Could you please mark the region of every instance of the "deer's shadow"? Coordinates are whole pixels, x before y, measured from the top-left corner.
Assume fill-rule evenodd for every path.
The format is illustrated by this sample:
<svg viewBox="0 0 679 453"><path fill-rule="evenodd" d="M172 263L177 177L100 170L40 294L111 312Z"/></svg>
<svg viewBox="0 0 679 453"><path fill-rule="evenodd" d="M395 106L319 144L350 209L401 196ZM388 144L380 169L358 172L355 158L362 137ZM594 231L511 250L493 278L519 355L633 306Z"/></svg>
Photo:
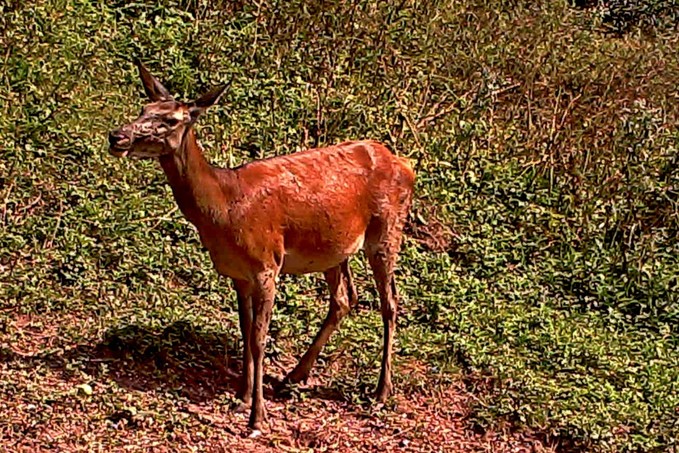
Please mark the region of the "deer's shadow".
<svg viewBox="0 0 679 453"><path fill-rule="evenodd" d="M235 351L236 341L228 341L225 333L202 330L187 322L181 321L172 324L163 329L154 329L133 325L107 330L103 340L94 345L81 345L63 352L24 356L4 349L0 351L0 361L10 364L14 362L45 364L54 370L58 370L67 379L84 371L93 378L94 383L101 379L110 379L125 388L143 391L173 391L193 402L204 402L224 393L233 393L238 389L241 372L240 353Z"/></svg>
<svg viewBox="0 0 679 453"><path fill-rule="evenodd" d="M124 388L142 391L168 391L176 393L194 403L207 402L222 394L235 394L239 388L242 371L242 352L239 338L232 338L225 332L203 330L185 321L178 321L162 329L156 329L135 325L129 325L108 330L100 342L93 345L81 345L63 352L26 356L17 354L4 349L0 351L0 362L10 363L15 361L47 364L50 368L60 371L65 378L73 377L83 371L93 378L95 385L97 380L112 380ZM296 389L297 393L326 400L346 400L345 396L337 389L321 386ZM288 400L292 395L288 390L280 388L281 380L266 373L264 393L267 399Z"/></svg>
<svg viewBox="0 0 679 453"><path fill-rule="evenodd" d="M85 365L92 374L105 373L123 387L144 391L161 390L175 391L194 402L206 401L223 392L235 392L238 388L241 369L241 361L233 343L228 342L225 334L201 330L187 322L180 321L172 324L161 330L153 330L135 325L109 330L101 343L84 351L86 355Z"/></svg>
<svg viewBox="0 0 679 453"><path fill-rule="evenodd" d="M194 402L206 401L221 393L228 392L234 393L239 389L242 370L242 352L238 343L231 340L229 349L226 334L201 330L186 322L179 321L158 332L132 325L108 331L103 342L92 348L87 361L91 369L105 364L108 375L120 385L129 388L145 391L161 389L178 391L183 396ZM264 395L266 399L289 400L295 395L289 388L281 387L282 381L265 370L264 381ZM296 389L297 393L325 400L346 400L340 390L320 385ZM368 394L364 388L362 393Z"/></svg>

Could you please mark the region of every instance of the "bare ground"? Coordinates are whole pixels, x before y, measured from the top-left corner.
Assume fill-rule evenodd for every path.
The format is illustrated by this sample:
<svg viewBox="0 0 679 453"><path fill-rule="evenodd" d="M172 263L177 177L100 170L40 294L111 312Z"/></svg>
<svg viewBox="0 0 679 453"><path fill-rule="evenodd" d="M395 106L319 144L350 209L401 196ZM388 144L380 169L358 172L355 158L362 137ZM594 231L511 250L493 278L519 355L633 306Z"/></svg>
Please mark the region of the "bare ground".
<svg viewBox="0 0 679 453"><path fill-rule="evenodd" d="M113 331L92 344L66 344L57 327L77 320L18 316L2 326L0 349L0 446L6 451L241 451L361 451L532 452L555 451L530 433L504 432L476 432L467 418L472 397L460 382L438 385L425 365L413 362L401 363L396 372L408 373L417 386L397 389L397 394L387 406L378 409L368 403L354 402L339 390L326 385L338 368L329 365L286 399L267 397L269 430L256 440L247 438L247 414L237 412L238 402L233 399L240 366L232 351L225 351L223 340L181 323L172 324L161 332L152 332L134 327ZM267 363L270 384L295 362L293 358L286 357ZM354 391L369 394L368 386ZM83 322L97 323L91 318Z"/></svg>

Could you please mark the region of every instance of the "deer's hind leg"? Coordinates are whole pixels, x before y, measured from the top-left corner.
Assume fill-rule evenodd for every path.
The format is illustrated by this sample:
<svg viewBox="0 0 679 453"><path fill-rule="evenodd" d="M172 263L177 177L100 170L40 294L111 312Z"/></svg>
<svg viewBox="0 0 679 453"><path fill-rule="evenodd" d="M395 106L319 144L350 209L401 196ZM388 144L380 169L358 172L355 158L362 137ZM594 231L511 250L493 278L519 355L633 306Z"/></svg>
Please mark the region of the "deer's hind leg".
<svg viewBox="0 0 679 453"><path fill-rule="evenodd" d="M322 349L338 326L340 322L358 302L356 292L348 262L346 259L338 266L325 271L325 276L330 292L330 304L329 311L320 330L307 351L296 366L286 377L283 383L296 383L307 379L310 371L318 357Z"/></svg>
<svg viewBox="0 0 679 453"><path fill-rule="evenodd" d="M380 300L381 313L383 320L383 352L381 370L375 397L381 402L386 401L392 390L391 374L393 345L399 299L394 276L394 269L401 246L403 229L411 202L411 196L409 192L404 192L400 198L396 208L388 211L381 217L375 217L369 226L366 236L365 250L376 284Z"/></svg>

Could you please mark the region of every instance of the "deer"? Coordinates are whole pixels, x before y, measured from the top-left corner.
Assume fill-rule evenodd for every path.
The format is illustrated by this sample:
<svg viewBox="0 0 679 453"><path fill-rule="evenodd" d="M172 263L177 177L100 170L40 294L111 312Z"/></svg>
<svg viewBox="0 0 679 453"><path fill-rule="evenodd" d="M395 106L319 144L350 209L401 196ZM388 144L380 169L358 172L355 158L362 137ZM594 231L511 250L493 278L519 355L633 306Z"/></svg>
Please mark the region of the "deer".
<svg viewBox="0 0 679 453"><path fill-rule="evenodd" d="M236 396L250 411L248 425L252 438L261 435L266 418L263 390L265 343L272 314L278 277L282 274L323 273L330 293L328 313L306 353L281 382L282 386L306 381L322 349L343 318L359 303L348 259L363 249L372 271L379 298L383 327L383 348L376 400L383 404L392 392L392 353L399 298L393 272L402 243L403 230L412 202L415 174L407 159L396 155L378 141L350 141L327 147L304 150L285 155L252 161L236 168L218 168L208 163L194 128L197 119L219 100L228 86L218 86L191 102L178 102L140 60L134 60L149 101L135 120L109 132L109 153L115 157L158 160L182 214L196 229L217 273L232 280L236 295L243 346L242 372Z"/></svg>

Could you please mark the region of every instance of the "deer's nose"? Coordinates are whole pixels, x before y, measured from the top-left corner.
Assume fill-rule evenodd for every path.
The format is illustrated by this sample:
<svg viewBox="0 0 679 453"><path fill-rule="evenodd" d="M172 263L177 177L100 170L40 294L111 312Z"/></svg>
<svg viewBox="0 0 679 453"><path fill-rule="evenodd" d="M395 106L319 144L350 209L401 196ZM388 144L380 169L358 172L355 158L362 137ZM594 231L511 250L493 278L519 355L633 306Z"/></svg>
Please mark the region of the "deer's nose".
<svg viewBox="0 0 679 453"><path fill-rule="evenodd" d="M115 130L110 132L109 137L109 142L111 146L123 146L128 145L130 141L130 137L126 134L120 130Z"/></svg>

